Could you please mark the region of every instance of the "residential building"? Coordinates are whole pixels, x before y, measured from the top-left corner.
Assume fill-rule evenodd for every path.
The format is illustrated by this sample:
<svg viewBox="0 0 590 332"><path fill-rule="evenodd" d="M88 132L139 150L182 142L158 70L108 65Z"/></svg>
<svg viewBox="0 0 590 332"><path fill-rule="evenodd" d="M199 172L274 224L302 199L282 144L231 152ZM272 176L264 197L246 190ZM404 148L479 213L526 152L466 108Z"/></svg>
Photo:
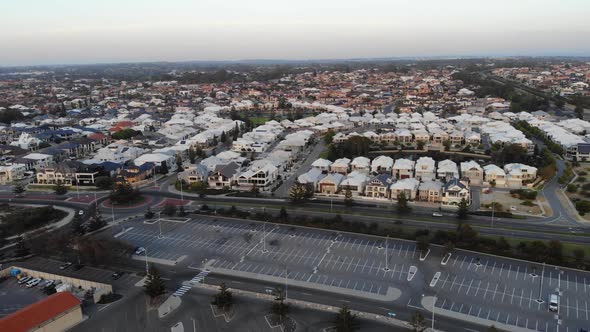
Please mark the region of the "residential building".
<svg viewBox="0 0 590 332"><path fill-rule="evenodd" d="M442 188L443 184L437 180L438 181L426 181L419 184L418 193L419 200L422 201L436 203L440 202L442 198Z"/></svg>
<svg viewBox="0 0 590 332"><path fill-rule="evenodd" d="M466 162L461 162L460 166L461 168L461 177L469 179L470 186L474 185L479 186L483 184L484 176L484 172L482 167L475 161L471 160Z"/></svg>
<svg viewBox="0 0 590 332"><path fill-rule="evenodd" d="M409 178L407 179L402 179L398 180L390 186L390 197L395 200L397 200L397 197L403 192L408 200L415 200L416 198L420 182L414 178Z"/></svg>
<svg viewBox="0 0 590 332"><path fill-rule="evenodd" d="M392 173L394 178L397 179L404 179L413 177L414 173L415 162L411 160L402 158L396 160L392 168Z"/></svg>
<svg viewBox="0 0 590 332"><path fill-rule="evenodd" d="M331 173L322 178L318 183L318 192L324 194L337 194L340 184L344 178L343 174L335 173Z"/></svg>
<svg viewBox="0 0 590 332"><path fill-rule="evenodd" d="M436 172L435 161L430 157L421 157L416 161L415 168L415 178L422 181L435 180L436 176L435 177Z"/></svg>
<svg viewBox="0 0 590 332"><path fill-rule="evenodd" d="M365 188L365 196L373 198L381 198L386 199L390 197L390 193L389 189L390 185L394 182L394 178L389 174L385 173L382 173L371 177L368 181Z"/></svg>
<svg viewBox="0 0 590 332"><path fill-rule="evenodd" d="M374 173L390 173L391 175L392 168L394 164L394 160L390 157L386 156L379 156L374 159L373 160L371 164L371 171Z"/></svg>
<svg viewBox="0 0 590 332"><path fill-rule="evenodd" d="M332 172L334 172L339 173L345 175L349 173L350 166L351 160L347 158L342 158L335 160L330 166L331 173Z"/></svg>
<svg viewBox="0 0 590 332"><path fill-rule="evenodd" d="M470 196L470 191L467 185L463 182L456 178L454 178L446 182L442 187L442 197L441 201L442 205L447 206L458 206L461 201L465 200L468 205L469 205L471 201Z"/></svg>

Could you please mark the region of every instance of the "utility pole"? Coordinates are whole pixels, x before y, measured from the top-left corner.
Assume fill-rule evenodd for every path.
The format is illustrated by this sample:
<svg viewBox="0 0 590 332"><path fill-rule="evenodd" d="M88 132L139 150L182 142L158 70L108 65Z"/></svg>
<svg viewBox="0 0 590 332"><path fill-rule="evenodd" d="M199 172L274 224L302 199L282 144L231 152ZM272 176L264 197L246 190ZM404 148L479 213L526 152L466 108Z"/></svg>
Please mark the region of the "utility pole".
<svg viewBox="0 0 590 332"><path fill-rule="evenodd" d="M181 200L182 204L184 202L183 197L183 180L180 180L180 190Z"/></svg>
<svg viewBox="0 0 590 332"><path fill-rule="evenodd" d="M146 274L146 277L149 273L149 268L147 256L147 247L143 249L145 249L144 255L145 255Z"/></svg>
<svg viewBox="0 0 590 332"><path fill-rule="evenodd" d="M80 198L79 195L79 184L77 180L76 182L77 196L78 200Z"/></svg>
<svg viewBox="0 0 590 332"><path fill-rule="evenodd" d="M286 265L285 268L285 302L288 298L288 269Z"/></svg>
<svg viewBox="0 0 590 332"><path fill-rule="evenodd" d="M112 217L112 221L114 224L115 220L114 207L113 202L111 202L111 207Z"/></svg>

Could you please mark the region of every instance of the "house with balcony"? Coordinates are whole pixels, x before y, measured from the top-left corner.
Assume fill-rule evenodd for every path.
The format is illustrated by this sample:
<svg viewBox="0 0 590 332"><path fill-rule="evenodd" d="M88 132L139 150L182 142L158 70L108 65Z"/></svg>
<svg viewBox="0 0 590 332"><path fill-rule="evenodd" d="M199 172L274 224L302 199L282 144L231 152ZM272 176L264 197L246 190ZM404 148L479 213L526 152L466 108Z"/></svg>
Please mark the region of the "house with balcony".
<svg viewBox="0 0 590 332"><path fill-rule="evenodd" d="M391 174L391 171L394 164L394 160L390 157L386 156L379 156L374 159L373 160L371 164L371 171L374 173L387 173Z"/></svg>
<svg viewBox="0 0 590 332"><path fill-rule="evenodd" d="M260 188L262 190L267 190L271 189L272 184L276 181L279 173L277 167L270 163L266 163L260 168L252 166L247 170L243 172L237 176L237 184L243 189L251 190L254 187Z"/></svg>
<svg viewBox="0 0 590 332"><path fill-rule="evenodd" d="M331 173L332 172L339 173L345 175L349 173L351 160L347 158L342 158L335 160L330 166Z"/></svg>
<svg viewBox="0 0 590 332"><path fill-rule="evenodd" d="M386 199L390 198L390 193L389 189L390 185L394 182L394 178L389 174L383 173L371 177L368 181L365 188L365 195L366 197Z"/></svg>
<svg viewBox="0 0 590 332"><path fill-rule="evenodd" d="M443 206L458 206L460 202L464 199L468 205L471 203L470 198L470 191L468 185L456 178L454 178L446 182L442 187L442 197L441 202Z"/></svg>
<svg viewBox="0 0 590 332"><path fill-rule="evenodd" d="M443 160L438 163L437 171L437 178L440 179L445 182L453 178L459 178L459 171L457 165L454 161L447 159Z"/></svg>
<svg viewBox="0 0 590 332"><path fill-rule="evenodd" d="M360 156L355 158L354 158L350 164L351 168L352 171L356 171L368 173L371 171L371 163L370 159L365 157Z"/></svg>
<svg viewBox="0 0 590 332"><path fill-rule="evenodd" d="M415 168L415 178L421 181L425 181L429 180L433 181L436 177L436 173L435 160L430 157L421 157L416 161Z"/></svg>
<svg viewBox="0 0 590 332"><path fill-rule="evenodd" d="M335 194L338 192L340 184L344 179L344 175L337 173L331 173L322 178L318 183L318 192L324 194Z"/></svg>
<svg viewBox="0 0 590 332"><path fill-rule="evenodd" d="M213 170L209 175L207 181L210 188L218 189L222 189L226 188L231 189L235 183L235 179L241 167L236 162L231 162L227 164L219 164L215 166Z"/></svg>
<svg viewBox="0 0 590 332"><path fill-rule="evenodd" d="M501 188L506 186L506 174L504 170L496 165L490 164L483 167L484 172L484 176L485 182L489 183L493 187L497 187Z"/></svg>
<svg viewBox="0 0 590 332"><path fill-rule="evenodd" d="M537 175L537 168L530 166L518 163L512 163L504 165L504 170L506 173L506 186L510 188L521 188L526 187L527 183L532 183L535 179Z"/></svg>
<svg viewBox="0 0 590 332"><path fill-rule="evenodd" d="M425 202L438 203L442 200L442 188L443 184L438 180L436 181L426 181L419 184L418 191L418 199Z"/></svg>
<svg viewBox="0 0 590 332"><path fill-rule="evenodd" d="M483 169L476 161L471 160L466 162L461 162L460 166L461 170L461 174L462 178L466 178L469 180L469 184L472 186L474 185L479 186L483 184L484 177L484 173Z"/></svg>
<svg viewBox="0 0 590 332"><path fill-rule="evenodd" d="M316 160L310 165L314 168L316 168L320 170L325 173L329 172L330 171L330 167L332 164L333 163L329 160L321 158L320 158Z"/></svg>
<svg viewBox="0 0 590 332"><path fill-rule="evenodd" d="M342 194L349 190L350 190L353 196L360 196L364 194L366 184L368 177L366 173L354 171L349 174L343 179L339 185L339 192Z"/></svg>
<svg viewBox="0 0 590 332"><path fill-rule="evenodd" d="M401 179L390 185L390 196L393 200L397 200L397 197L403 192L408 200L414 200L416 199L420 181L414 178L409 178L407 179Z"/></svg>
<svg viewBox="0 0 590 332"><path fill-rule="evenodd" d="M392 168L392 174L395 179L403 179L410 178L414 176L414 172L415 162L411 160L402 158L396 160Z"/></svg>

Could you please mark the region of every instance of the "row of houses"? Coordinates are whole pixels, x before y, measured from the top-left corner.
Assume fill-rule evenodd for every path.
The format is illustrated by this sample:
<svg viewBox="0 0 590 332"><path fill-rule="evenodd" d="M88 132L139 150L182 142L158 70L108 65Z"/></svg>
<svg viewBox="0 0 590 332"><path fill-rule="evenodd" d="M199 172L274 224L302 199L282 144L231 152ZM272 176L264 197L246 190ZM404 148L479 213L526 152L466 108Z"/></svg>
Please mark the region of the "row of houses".
<svg viewBox="0 0 590 332"><path fill-rule="evenodd" d="M486 184L499 187L520 188L525 187L534 181L537 175L537 168L522 164L515 163L507 164L502 168L492 164L483 167L473 160L458 164L449 159L436 162L432 157L420 157L416 161L404 158L396 159L386 156L379 156L371 160L365 157L361 156L353 159L345 158L338 159L333 162L322 158L315 160L312 164L312 170L316 170L323 174L334 173L346 176L351 173L358 174L390 174L394 180L400 180L414 178L420 181L429 181L440 180L445 182L453 178L462 178L471 185L481 186ZM304 174L302 179L308 180Z"/></svg>

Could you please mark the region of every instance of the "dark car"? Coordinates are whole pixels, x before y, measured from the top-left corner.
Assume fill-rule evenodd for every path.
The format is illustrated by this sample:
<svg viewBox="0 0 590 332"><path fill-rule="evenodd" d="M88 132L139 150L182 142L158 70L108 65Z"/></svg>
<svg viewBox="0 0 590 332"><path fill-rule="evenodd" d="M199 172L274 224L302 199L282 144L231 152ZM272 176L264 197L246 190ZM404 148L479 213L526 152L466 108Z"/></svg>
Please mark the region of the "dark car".
<svg viewBox="0 0 590 332"><path fill-rule="evenodd" d="M61 264L59 267L60 270L62 270L66 269L73 264L71 262L68 262Z"/></svg>
<svg viewBox="0 0 590 332"><path fill-rule="evenodd" d="M111 277L114 280L116 280L122 277L124 273L125 272L116 272L112 274Z"/></svg>
<svg viewBox="0 0 590 332"><path fill-rule="evenodd" d="M83 268L85 266L82 264L76 264L71 268L75 271L77 271Z"/></svg>

